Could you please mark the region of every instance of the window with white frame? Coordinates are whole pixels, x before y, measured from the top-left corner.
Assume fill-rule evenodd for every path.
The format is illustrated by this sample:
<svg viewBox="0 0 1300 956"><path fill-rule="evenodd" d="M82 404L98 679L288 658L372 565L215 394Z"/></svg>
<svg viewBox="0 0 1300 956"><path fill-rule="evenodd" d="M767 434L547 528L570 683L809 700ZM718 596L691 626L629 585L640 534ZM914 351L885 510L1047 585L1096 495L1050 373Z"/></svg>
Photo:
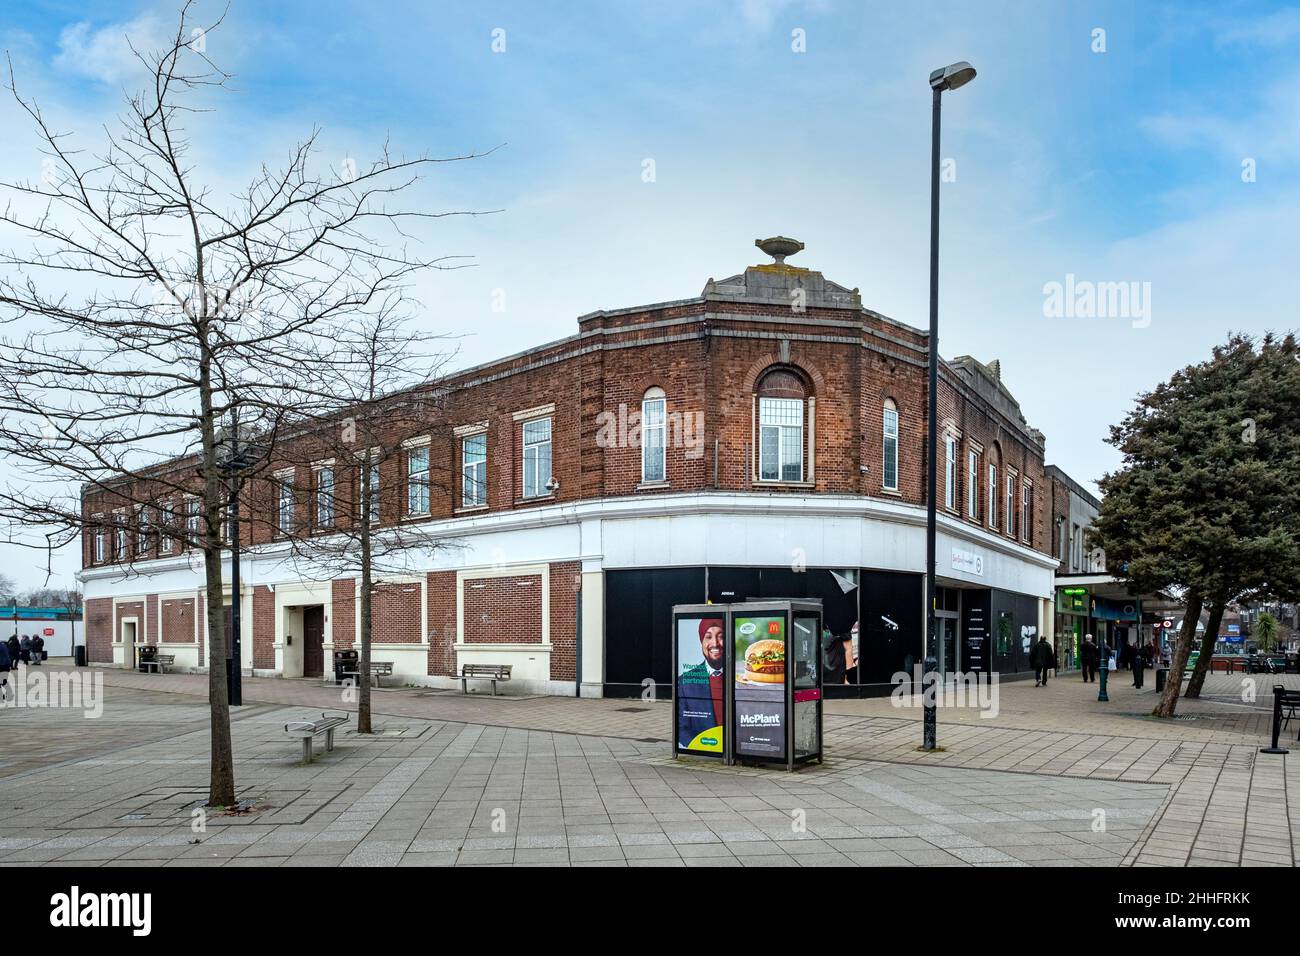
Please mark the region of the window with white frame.
<svg viewBox="0 0 1300 956"><path fill-rule="evenodd" d="M1032 537L1032 483L1026 482L1022 484L1021 521L1021 534L1022 540L1029 541Z"/></svg>
<svg viewBox="0 0 1300 956"><path fill-rule="evenodd" d="M429 445L409 447L407 451L407 515L424 515L430 512L430 494Z"/></svg>
<svg viewBox="0 0 1300 956"><path fill-rule="evenodd" d="M483 506L487 503L486 493L487 473L487 435L485 431L462 437L461 446L462 480L462 507L466 508Z"/></svg>
<svg viewBox="0 0 1300 956"><path fill-rule="evenodd" d="M997 509L998 489L998 483L997 466L991 462L988 467L987 502L989 529L998 530L998 513Z"/></svg>
<svg viewBox="0 0 1300 956"><path fill-rule="evenodd" d="M957 506L957 439L950 435L945 439L945 506L951 510L956 510Z"/></svg>
<svg viewBox="0 0 1300 956"><path fill-rule="evenodd" d="M201 503L200 499L196 497L187 497L185 501L185 523L187 537L191 545L197 545L200 541L201 535L200 531Z"/></svg>
<svg viewBox="0 0 1300 956"><path fill-rule="evenodd" d="M1016 537L1016 516L1018 511L1017 492L1017 478L1015 472L1009 470L1006 479L1006 496L1005 509L1006 531L1009 536Z"/></svg>
<svg viewBox="0 0 1300 956"><path fill-rule="evenodd" d="M328 528L334 526L335 514L335 476L332 464L315 465L313 469L315 504L315 521L317 529Z"/></svg>
<svg viewBox="0 0 1300 956"><path fill-rule="evenodd" d="M648 390L643 398L641 410L642 482L661 482L666 480L666 395L661 388L655 387Z"/></svg>
<svg viewBox="0 0 1300 956"><path fill-rule="evenodd" d="M93 562L99 564L104 563L106 557L107 531L103 524L103 515L97 515L92 517L95 523L93 546Z"/></svg>
<svg viewBox="0 0 1300 956"><path fill-rule="evenodd" d="M806 383L800 372L792 367L775 367L764 374L757 385L754 448L757 479L761 481L802 482L805 478L804 458L805 424L808 430L809 454L811 454L811 404Z"/></svg>
<svg viewBox="0 0 1300 956"><path fill-rule="evenodd" d="M968 517L972 519L978 519L979 480L980 453L974 450L968 450L967 503Z"/></svg>
<svg viewBox="0 0 1300 956"><path fill-rule="evenodd" d="M361 468L368 468L368 499L363 509L370 524L378 524L381 516L380 505L380 456L378 450L374 450L367 461L362 463ZM360 480L357 487L360 489Z"/></svg>
<svg viewBox="0 0 1300 956"><path fill-rule="evenodd" d="M276 529L279 534L286 535L292 534L294 530L295 510L294 470L290 469L277 474L277 508Z"/></svg>
<svg viewBox="0 0 1300 956"><path fill-rule="evenodd" d="M550 417L524 422L522 426L523 468L523 498L537 497L549 494L550 490L547 486L552 476L552 426Z"/></svg>
<svg viewBox="0 0 1300 956"><path fill-rule="evenodd" d="M136 554L141 557L146 556L149 550L149 514L147 506L141 506L136 509Z"/></svg>
<svg viewBox="0 0 1300 956"><path fill-rule="evenodd" d="M128 534L125 515L121 511L114 514L114 551L117 561L125 561L128 556Z"/></svg>
<svg viewBox="0 0 1300 956"><path fill-rule="evenodd" d="M898 456L899 418L897 408L892 400L887 400L883 414L883 458L882 485L885 490L898 490Z"/></svg>
<svg viewBox="0 0 1300 956"><path fill-rule="evenodd" d="M174 499L168 498L159 503L159 549L161 554L172 554L174 547L174 537L176 517Z"/></svg>

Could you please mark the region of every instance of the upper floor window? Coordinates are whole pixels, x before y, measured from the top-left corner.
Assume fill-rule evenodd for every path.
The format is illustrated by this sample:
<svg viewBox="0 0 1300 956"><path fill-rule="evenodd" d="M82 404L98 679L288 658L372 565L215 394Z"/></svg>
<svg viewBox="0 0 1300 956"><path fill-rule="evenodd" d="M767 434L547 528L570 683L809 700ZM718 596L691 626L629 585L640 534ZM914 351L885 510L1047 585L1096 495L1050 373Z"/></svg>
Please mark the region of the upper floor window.
<svg viewBox="0 0 1300 956"><path fill-rule="evenodd" d="M380 455L377 449L372 451L368 459L359 466L358 475L358 493L361 494L362 488L361 478L368 470L368 499L362 504L362 512L371 524L377 524L380 520Z"/></svg>
<svg viewBox="0 0 1300 956"><path fill-rule="evenodd" d="M766 372L758 383L755 446L757 458L757 476L759 480L801 482L805 479L804 456L806 410L810 405L807 387L800 374L791 368L778 367Z"/></svg>
<svg viewBox="0 0 1300 956"><path fill-rule="evenodd" d="M1017 512L1017 501L1015 501L1015 472L1008 470L1006 474L1006 531L1011 537L1015 537L1015 512Z"/></svg>
<svg viewBox="0 0 1300 956"><path fill-rule="evenodd" d="M117 561L125 561L128 556L128 535L124 513L119 512L114 515L114 551Z"/></svg>
<svg viewBox="0 0 1300 956"><path fill-rule="evenodd" d="M276 529L279 534L288 535L294 531L295 503L294 474L291 469L277 474L277 512Z"/></svg>
<svg viewBox="0 0 1300 956"><path fill-rule="evenodd" d="M159 503L159 531L160 535L159 542L160 554L172 554L174 546L174 533L176 519L174 499L168 498Z"/></svg>
<svg viewBox="0 0 1300 956"><path fill-rule="evenodd" d="M968 451L967 502L968 517L972 519L978 519L979 477L980 453L974 450Z"/></svg>
<svg viewBox="0 0 1300 956"><path fill-rule="evenodd" d="M461 448L462 474L462 507L468 508L481 506L487 503L486 491L487 477L487 436L486 431L462 437Z"/></svg>
<svg viewBox="0 0 1300 956"><path fill-rule="evenodd" d="M106 560L107 530L103 525L103 515L97 515L92 518L95 523L93 545L93 563L102 563Z"/></svg>
<svg viewBox="0 0 1300 956"><path fill-rule="evenodd" d="M136 530L136 554L141 557L146 556L149 549L149 515L147 506L141 506L136 509L137 525Z"/></svg>
<svg viewBox="0 0 1300 956"><path fill-rule="evenodd" d="M666 396L662 389L655 387L648 390L642 399L641 414L642 482L661 482L666 480Z"/></svg>
<svg viewBox="0 0 1300 956"><path fill-rule="evenodd" d="M427 444L420 446L410 447L407 452L407 515L421 515L428 514L430 510L430 493L429 446Z"/></svg>
<svg viewBox="0 0 1300 956"><path fill-rule="evenodd" d="M956 510L957 506L957 439L950 435L945 439L945 506L951 510Z"/></svg>
<svg viewBox="0 0 1300 956"><path fill-rule="evenodd" d="M523 462L523 497L528 498L543 496L551 492L552 466L552 428L551 419L547 417L524 422L522 428Z"/></svg>
<svg viewBox="0 0 1300 956"><path fill-rule="evenodd" d="M1022 486L1021 519L1021 539L1029 542L1032 538L1032 486L1031 482L1025 482Z"/></svg>
<svg viewBox="0 0 1300 956"><path fill-rule="evenodd" d="M198 545L200 541L200 530L201 500L196 497L187 497L185 501L185 520L186 534L191 545Z"/></svg>
<svg viewBox="0 0 1300 956"><path fill-rule="evenodd" d="M328 528L334 526L335 514L335 478L333 464L324 464L316 466L313 470L315 486L315 515L317 528Z"/></svg>
<svg viewBox="0 0 1300 956"><path fill-rule="evenodd" d="M997 466L991 462L988 466L987 500L988 520L988 527L994 530L998 530L998 481Z"/></svg>
<svg viewBox="0 0 1300 956"><path fill-rule="evenodd" d="M887 400L883 411L883 456L882 487L887 490L898 490L898 458L899 418L897 408L892 400Z"/></svg>

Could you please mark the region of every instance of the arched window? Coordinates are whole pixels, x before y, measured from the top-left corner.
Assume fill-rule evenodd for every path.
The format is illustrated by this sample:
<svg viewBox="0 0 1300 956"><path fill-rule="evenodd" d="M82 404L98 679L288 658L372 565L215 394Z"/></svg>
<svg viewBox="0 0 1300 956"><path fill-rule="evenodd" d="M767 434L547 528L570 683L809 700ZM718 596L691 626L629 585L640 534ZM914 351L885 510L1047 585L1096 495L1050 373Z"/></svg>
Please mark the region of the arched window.
<svg viewBox="0 0 1300 956"><path fill-rule="evenodd" d="M666 482L666 397L662 388L652 387L642 397L641 416L642 482Z"/></svg>
<svg viewBox="0 0 1300 956"><path fill-rule="evenodd" d="M882 485L885 490L898 491L899 413L893 399L886 399L883 411L883 456Z"/></svg>
<svg viewBox="0 0 1300 956"><path fill-rule="evenodd" d="M957 508L957 457L958 441L955 435L950 434L945 437L945 507L954 512Z"/></svg>
<svg viewBox="0 0 1300 956"><path fill-rule="evenodd" d="M758 460L758 476L760 480L801 482L804 477L804 434L807 388L802 378L793 369L777 368L766 373L758 382L756 447Z"/></svg>

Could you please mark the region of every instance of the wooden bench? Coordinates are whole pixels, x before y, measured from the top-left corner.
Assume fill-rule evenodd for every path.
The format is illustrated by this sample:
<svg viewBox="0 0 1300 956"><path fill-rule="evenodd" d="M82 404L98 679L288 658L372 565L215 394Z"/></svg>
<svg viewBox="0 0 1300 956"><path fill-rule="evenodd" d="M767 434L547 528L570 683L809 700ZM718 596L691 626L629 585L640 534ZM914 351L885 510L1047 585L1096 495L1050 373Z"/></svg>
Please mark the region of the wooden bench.
<svg viewBox="0 0 1300 956"><path fill-rule="evenodd" d="M391 676L393 671L393 663L386 661L375 661L371 660L369 667L369 672L372 678L375 678L375 683L380 686L378 678ZM351 677L359 685L360 670L353 671L344 671L345 678Z"/></svg>
<svg viewBox="0 0 1300 956"><path fill-rule="evenodd" d="M347 724L348 716L333 716L322 713L322 717L318 720L293 721L285 724L285 733L301 738L303 751L303 765L312 763L314 738L322 733L325 735L327 752L333 751L334 742L334 732L337 727Z"/></svg>
<svg viewBox="0 0 1300 956"><path fill-rule="evenodd" d="M167 669L174 665L175 658L175 654L159 654L152 660L141 661L141 665L146 668L146 672L152 672L161 674L167 672Z"/></svg>
<svg viewBox="0 0 1300 956"><path fill-rule="evenodd" d="M467 683L468 679L488 680L492 681L492 695L496 696L497 681L504 682L511 680L512 665L488 664L467 664L462 665L461 677L462 685L462 694L467 694Z"/></svg>
<svg viewBox="0 0 1300 956"><path fill-rule="evenodd" d="M1235 665L1235 661L1230 658L1212 658L1210 662L1210 669L1211 673L1223 671L1229 674L1234 673Z"/></svg>

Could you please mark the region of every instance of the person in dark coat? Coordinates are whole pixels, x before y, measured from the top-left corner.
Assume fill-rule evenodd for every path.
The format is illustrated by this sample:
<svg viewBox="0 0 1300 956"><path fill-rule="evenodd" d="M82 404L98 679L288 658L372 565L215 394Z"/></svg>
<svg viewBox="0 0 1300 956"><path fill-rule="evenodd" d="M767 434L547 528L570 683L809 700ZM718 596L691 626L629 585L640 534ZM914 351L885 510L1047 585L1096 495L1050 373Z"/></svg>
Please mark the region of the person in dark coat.
<svg viewBox="0 0 1300 956"><path fill-rule="evenodd" d="M1100 658L1100 650L1094 641L1092 635L1085 635L1085 641L1081 648L1081 658L1083 682L1095 682Z"/></svg>
<svg viewBox="0 0 1300 956"><path fill-rule="evenodd" d="M20 642L17 634L15 631L6 642L8 647L11 667L16 667L19 661L20 649Z"/></svg>
<svg viewBox="0 0 1300 956"><path fill-rule="evenodd" d="M1053 649L1044 636L1040 636L1038 643L1034 645L1030 655L1030 662L1035 671L1036 679L1036 686L1046 686L1048 675L1048 670L1055 666L1055 658Z"/></svg>
<svg viewBox="0 0 1300 956"><path fill-rule="evenodd" d="M12 661L9 650L9 642L0 642L0 699L6 697L8 692L7 690L8 676L11 670Z"/></svg>
<svg viewBox="0 0 1300 956"><path fill-rule="evenodd" d="M1149 662L1145 652L1145 648L1139 646L1135 647L1131 656L1133 676L1133 684L1134 688L1139 689L1143 688L1144 678L1144 671Z"/></svg>
<svg viewBox="0 0 1300 956"><path fill-rule="evenodd" d="M40 665L44 658L44 638L40 634L32 635L31 644L32 665Z"/></svg>
<svg viewBox="0 0 1300 956"><path fill-rule="evenodd" d="M19 658L21 663L30 664L30 653L31 643L29 635L23 635L20 641L20 647Z"/></svg>

